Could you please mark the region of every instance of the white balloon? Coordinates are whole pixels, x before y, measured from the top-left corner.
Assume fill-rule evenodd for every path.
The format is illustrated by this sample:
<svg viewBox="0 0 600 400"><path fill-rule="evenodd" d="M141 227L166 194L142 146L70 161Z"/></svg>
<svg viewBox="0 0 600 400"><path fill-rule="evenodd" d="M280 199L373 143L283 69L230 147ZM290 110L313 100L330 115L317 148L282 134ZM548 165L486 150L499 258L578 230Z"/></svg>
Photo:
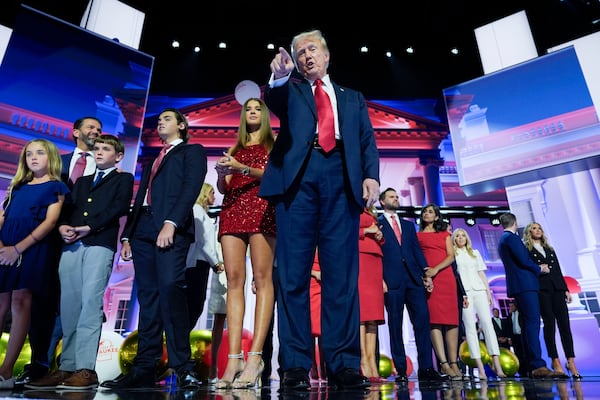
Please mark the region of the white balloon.
<svg viewBox="0 0 600 400"><path fill-rule="evenodd" d="M98 380L101 382L109 379L113 379L121 373L119 358L119 351L124 339L121 335L113 331L102 331L101 334L99 347L97 357L95 370L98 375Z"/></svg>
<svg viewBox="0 0 600 400"><path fill-rule="evenodd" d="M260 98L261 92L259 85L254 82L250 80L243 80L236 86L234 94L237 101L241 106L250 98Z"/></svg>

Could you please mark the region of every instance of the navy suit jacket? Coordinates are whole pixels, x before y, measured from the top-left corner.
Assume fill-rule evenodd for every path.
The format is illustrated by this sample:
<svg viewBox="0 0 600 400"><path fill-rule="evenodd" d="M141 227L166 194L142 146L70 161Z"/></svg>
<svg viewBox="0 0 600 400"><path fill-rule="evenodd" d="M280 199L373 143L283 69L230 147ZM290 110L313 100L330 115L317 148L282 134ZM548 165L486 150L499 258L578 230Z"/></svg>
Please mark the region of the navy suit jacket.
<svg viewBox="0 0 600 400"><path fill-rule="evenodd" d="M80 240L86 245L106 247L116 252L121 217L128 214L133 194L133 184L134 178L131 173L114 170L104 177L97 186L93 187L94 174L78 178L71 192L72 203L65 203L60 224L67 224L73 226L80 226L89 225L91 229L90 233Z"/></svg>
<svg viewBox="0 0 600 400"><path fill-rule="evenodd" d="M498 248L500 257L503 263L505 270L507 289L507 295L514 298L514 295L522 292L539 290L539 282L538 278L541 272L540 267L532 260L526 247L518 235L510 231L505 231L500 239Z"/></svg>
<svg viewBox="0 0 600 400"><path fill-rule="evenodd" d="M317 114L315 102L311 87L307 80L291 77L283 86L271 88L267 87L265 91L265 101L269 108L281 121L280 129L263 176L259 193L261 197L274 199L285 194L299 175L302 167L312 149L317 125ZM332 82L336 94L340 135L344 144L343 148L346 177L350 183L352 197L361 210L364 205L362 183L365 178L372 178L379 182L379 155L372 126L369 118L367 104L362 94L354 90L341 87Z"/></svg>
<svg viewBox="0 0 600 400"><path fill-rule="evenodd" d="M157 171L153 181L151 202L154 227L158 233L166 220L172 221L177 227L176 232L180 234L187 234L194 238L193 207L204 182L207 171L207 159L206 152L203 146L199 144L180 143L167 153ZM139 188L135 198L133 208L121 236L123 238L130 238L139 218L148 186L152 164L148 164L144 169Z"/></svg>
<svg viewBox="0 0 600 400"><path fill-rule="evenodd" d="M383 214L378 217L385 240L381 246L383 253L383 277L390 291L401 286L401 282L405 279L403 275L408 269L410 279L416 284L423 286L424 269L428 266L418 241L414 224L399 217L402 234L402 246L397 242L393 229ZM406 267L406 271L402 264L403 262Z"/></svg>

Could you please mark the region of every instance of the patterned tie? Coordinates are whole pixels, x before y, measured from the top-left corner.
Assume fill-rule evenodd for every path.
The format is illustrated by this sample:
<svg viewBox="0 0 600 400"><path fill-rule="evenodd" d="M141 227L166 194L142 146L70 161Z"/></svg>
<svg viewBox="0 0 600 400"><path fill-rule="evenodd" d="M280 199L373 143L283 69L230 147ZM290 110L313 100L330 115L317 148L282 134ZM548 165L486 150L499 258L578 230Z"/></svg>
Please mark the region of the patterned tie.
<svg viewBox="0 0 600 400"><path fill-rule="evenodd" d="M335 148L335 133L334 116L330 98L322 87L323 82L319 79L314 82L316 86L314 93L318 116L318 143L325 152L329 152Z"/></svg>
<svg viewBox="0 0 600 400"><path fill-rule="evenodd" d="M80 154L80 158L76 160L75 166L72 173L70 177L71 182L74 184L77 180L79 177L83 176L87 163L87 156L90 155L86 152L81 152Z"/></svg>
<svg viewBox="0 0 600 400"><path fill-rule="evenodd" d="M147 198L147 204L151 206L151 189L153 180L156 173L161 163L167 152L167 150L171 148L173 146L170 144L165 144L163 148L160 152L158 156L155 160L152 166L151 172L148 185Z"/></svg>
<svg viewBox="0 0 600 400"><path fill-rule="evenodd" d="M103 171L99 171L93 183L93 187L97 186L100 181L102 180L103 176L106 173Z"/></svg>
<svg viewBox="0 0 600 400"><path fill-rule="evenodd" d="M401 245L402 243L402 237L401 232L397 218L395 214L393 215L391 215L392 225L394 232L399 244Z"/></svg>

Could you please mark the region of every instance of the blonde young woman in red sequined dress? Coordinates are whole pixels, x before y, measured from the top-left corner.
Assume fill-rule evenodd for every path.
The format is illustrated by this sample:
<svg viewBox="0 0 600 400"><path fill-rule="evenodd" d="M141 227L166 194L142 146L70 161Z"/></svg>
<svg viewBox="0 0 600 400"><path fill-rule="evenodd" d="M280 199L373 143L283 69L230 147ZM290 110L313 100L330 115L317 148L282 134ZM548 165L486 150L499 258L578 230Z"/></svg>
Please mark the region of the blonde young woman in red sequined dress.
<svg viewBox="0 0 600 400"><path fill-rule="evenodd" d="M258 197L259 188L270 150L274 142L274 136L271 128L269 110L261 99L251 98L243 104L237 143L217 162L216 169L218 174L217 187L224 197L219 219L219 234L227 278L227 318L229 351L227 367L222 377L215 385L215 389L248 388L255 387L264 368L262 353L264 341L272 319L274 304L274 291L272 273L276 235L275 215L273 207L265 200ZM249 247L254 281L256 288L256 301L252 347L245 361L241 345L245 308L246 256Z"/></svg>

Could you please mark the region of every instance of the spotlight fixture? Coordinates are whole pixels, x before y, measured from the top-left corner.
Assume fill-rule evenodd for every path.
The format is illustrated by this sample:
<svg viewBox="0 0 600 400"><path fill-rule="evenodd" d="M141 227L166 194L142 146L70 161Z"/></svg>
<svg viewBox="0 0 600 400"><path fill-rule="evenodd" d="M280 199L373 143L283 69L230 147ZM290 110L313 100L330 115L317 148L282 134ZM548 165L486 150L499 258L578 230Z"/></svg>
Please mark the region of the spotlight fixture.
<svg viewBox="0 0 600 400"><path fill-rule="evenodd" d="M368 53L369 50L367 46L363 46L360 48L360 52L363 53Z"/></svg>
<svg viewBox="0 0 600 400"><path fill-rule="evenodd" d="M385 54L387 58L391 58L392 56L392 55L391 51L386 51L386 52Z"/></svg>
<svg viewBox="0 0 600 400"><path fill-rule="evenodd" d="M173 48L179 48L180 46L180 45L179 41L175 40L173 40L171 45L172 45Z"/></svg>
<svg viewBox="0 0 600 400"><path fill-rule="evenodd" d="M415 53L414 52L414 48L413 50L412 46L410 46L406 48L406 53L411 54Z"/></svg>
<svg viewBox="0 0 600 400"><path fill-rule="evenodd" d="M225 49L227 48L227 44L224 42L220 42L218 46L221 49Z"/></svg>
<svg viewBox="0 0 600 400"><path fill-rule="evenodd" d="M465 222L467 226L472 227L476 224L476 222L475 218L471 217L467 217L466 219L465 217Z"/></svg>
<svg viewBox="0 0 600 400"><path fill-rule="evenodd" d="M269 50L273 50L275 49L275 45L273 43L269 43L268 45L267 43L267 49Z"/></svg>
<svg viewBox="0 0 600 400"><path fill-rule="evenodd" d="M450 50L451 54L456 55L458 55L459 51L458 48L454 47Z"/></svg>
<svg viewBox="0 0 600 400"><path fill-rule="evenodd" d="M499 217L495 216L491 216L489 220L490 220L490 224L495 227L496 227L500 226L500 222Z"/></svg>
<svg viewBox="0 0 600 400"><path fill-rule="evenodd" d="M201 49L199 46L195 46L194 49L194 53L199 53Z"/></svg>

